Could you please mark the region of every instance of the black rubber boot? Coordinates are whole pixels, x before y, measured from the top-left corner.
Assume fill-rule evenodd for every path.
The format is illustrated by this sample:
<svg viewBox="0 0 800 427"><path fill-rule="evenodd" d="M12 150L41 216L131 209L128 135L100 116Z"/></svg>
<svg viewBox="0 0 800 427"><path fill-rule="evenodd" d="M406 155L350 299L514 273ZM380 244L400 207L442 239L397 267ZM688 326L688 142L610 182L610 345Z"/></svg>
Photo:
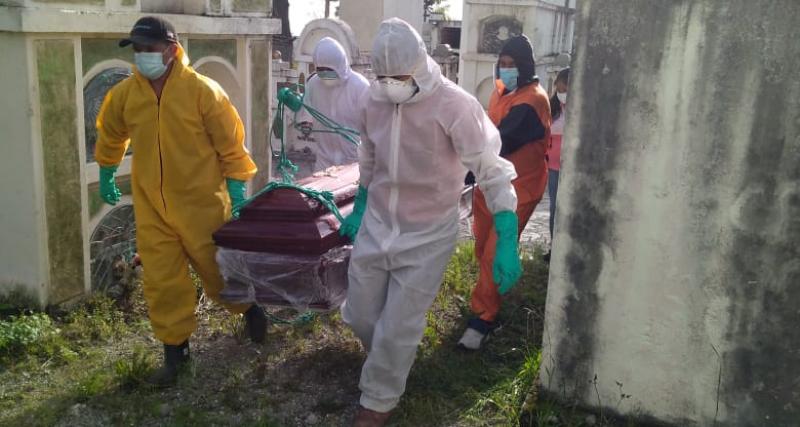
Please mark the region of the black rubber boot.
<svg viewBox="0 0 800 427"><path fill-rule="evenodd" d="M164 365L151 374L147 381L150 384L156 387L168 387L173 385L177 382L177 378L180 371L190 360L188 340L179 345L164 345Z"/></svg>
<svg viewBox="0 0 800 427"><path fill-rule="evenodd" d="M254 343L262 343L265 341L267 326L267 318L265 313L261 307L254 303L244 314L247 331L250 338Z"/></svg>

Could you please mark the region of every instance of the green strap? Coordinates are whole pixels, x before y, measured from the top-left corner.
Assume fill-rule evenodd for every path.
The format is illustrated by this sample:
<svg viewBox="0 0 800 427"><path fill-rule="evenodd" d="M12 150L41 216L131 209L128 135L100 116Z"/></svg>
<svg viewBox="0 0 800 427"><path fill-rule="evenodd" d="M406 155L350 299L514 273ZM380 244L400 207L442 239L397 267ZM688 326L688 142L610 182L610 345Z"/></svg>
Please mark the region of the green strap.
<svg viewBox="0 0 800 427"><path fill-rule="evenodd" d="M280 106L287 107L295 113L295 120L300 110L304 107L309 113L315 119L327 129L315 130L311 132L320 133L334 133L340 135L349 142L357 146L360 145L359 132L356 130L342 125L330 118L311 106L304 103L304 94L300 94L287 87L279 90L277 97ZM295 128L300 128L296 123Z"/></svg>
<svg viewBox="0 0 800 427"><path fill-rule="evenodd" d="M352 144L357 146L361 144L359 138L360 134L357 130L344 126L329 118L311 106L304 104L303 105L310 114L314 118L327 129L315 130L311 132L320 133L333 133L339 135ZM299 125L295 124L295 128L299 127ZM297 114L295 111L295 118Z"/></svg>
<svg viewBox="0 0 800 427"><path fill-rule="evenodd" d="M278 163L278 171L282 177L280 182L270 182L251 197L233 206L233 215L237 217L240 211L261 195L279 189L293 189L317 201L327 208L340 222L345 221L334 201L334 194L329 191L319 191L294 184L294 174L298 171L298 167L289 159L286 152L285 135L283 135L283 119L287 101L291 110L295 111L295 116L300 106L305 107L313 117L330 130L320 130L314 132L324 132L337 133L353 144L359 145L359 134L356 130L343 126L302 102L303 97L285 87L279 94L277 111L272 124L274 129L280 129L281 143L280 150L277 155ZM312 312L303 313L292 319L283 319L268 312L267 315L274 323L292 325L300 325L309 323L316 317L316 313ZM273 147L272 132L269 132L268 141L271 148Z"/></svg>
<svg viewBox="0 0 800 427"><path fill-rule="evenodd" d="M318 120L325 126L332 129L318 132L332 132L340 134L352 143L358 145L358 132L350 128L343 126L311 107L303 104L303 96L288 88L284 88L279 91L277 111L273 123L273 129L278 126L281 131L281 143L280 150L277 156L278 160L278 171L281 176L280 182L271 182L251 197L233 207L234 216L238 216L239 211L249 204L256 198L265 193L278 189L294 189L317 201L330 210L341 223L344 219L335 203L333 193L326 191L317 191L294 184L294 174L298 171L298 167L289 159L286 150L285 137L282 133L284 112L287 106L296 114L303 106ZM272 137L273 133L269 132L269 146L273 146Z"/></svg>
<svg viewBox="0 0 800 427"><path fill-rule="evenodd" d="M273 131L279 128L281 143L280 150L277 156L278 164L278 171L281 176L281 182L290 183L294 181L294 174L298 171L298 167L288 158L285 145L285 135L283 135L283 120L285 108L283 103L279 101L275 117L273 121ZM272 136L274 132L268 134L269 141L268 142L274 154Z"/></svg>
<svg viewBox="0 0 800 427"><path fill-rule="evenodd" d="M319 191L300 186L296 184L281 182L270 182L263 188L250 198L233 207L234 212L238 213L239 211L261 195L279 189L292 189L300 192L317 201L330 210L333 215L341 222L345 221L334 201L334 196L332 192L328 191Z"/></svg>

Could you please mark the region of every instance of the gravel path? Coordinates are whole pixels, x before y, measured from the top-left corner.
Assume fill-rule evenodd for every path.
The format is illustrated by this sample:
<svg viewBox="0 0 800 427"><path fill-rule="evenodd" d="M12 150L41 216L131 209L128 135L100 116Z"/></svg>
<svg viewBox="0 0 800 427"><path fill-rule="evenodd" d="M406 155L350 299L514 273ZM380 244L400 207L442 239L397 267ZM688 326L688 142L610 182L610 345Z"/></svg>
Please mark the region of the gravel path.
<svg viewBox="0 0 800 427"><path fill-rule="evenodd" d="M522 245L526 246L541 245L546 246L550 244L549 225L549 209L550 203L548 195L546 193L543 198L536 208L526 227L523 231L520 241ZM461 240L467 240L473 238L471 227L472 216L461 221L459 236Z"/></svg>

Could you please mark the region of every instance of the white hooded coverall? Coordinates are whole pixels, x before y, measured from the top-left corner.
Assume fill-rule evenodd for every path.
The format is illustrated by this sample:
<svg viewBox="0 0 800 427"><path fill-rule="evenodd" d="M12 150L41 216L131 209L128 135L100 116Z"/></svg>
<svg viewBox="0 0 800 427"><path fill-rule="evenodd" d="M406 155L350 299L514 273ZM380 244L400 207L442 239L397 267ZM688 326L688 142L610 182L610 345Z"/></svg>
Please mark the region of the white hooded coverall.
<svg viewBox="0 0 800 427"><path fill-rule="evenodd" d="M338 74L339 78L334 86L329 87L316 75L311 77L306 84L304 102L339 124L354 129L358 128L359 112L359 100L369 88L369 82L365 77L350 68L349 59L342 45L332 38L326 37L319 41L315 48L313 56L315 66L331 68ZM354 163L358 161L358 147L340 135L333 133L314 132L313 136L316 141L314 148L316 155L315 170L319 171L334 166ZM304 108L298 116L298 122L313 122L314 120ZM317 130L324 130L317 125Z"/></svg>
<svg viewBox="0 0 800 427"><path fill-rule="evenodd" d="M457 240L459 199L467 169L472 170L492 212L515 211L517 200L511 182L515 177L514 165L499 157L501 140L498 132L476 99L442 76L439 67L427 54L420 35L403 20L392 18L382 23L373 47L372 66L378 76L412 75L420 90L409 100L399 105L391 103L376 81L363 101L360 130L362 143L359 150L361 185L368 190L367 208L355 241L349 268L349 290L342 311L344 320L361 340L368 352L360 380L361 405L374 411L388 412L398 404L426 324L426 314L434 300Z"/></svg>

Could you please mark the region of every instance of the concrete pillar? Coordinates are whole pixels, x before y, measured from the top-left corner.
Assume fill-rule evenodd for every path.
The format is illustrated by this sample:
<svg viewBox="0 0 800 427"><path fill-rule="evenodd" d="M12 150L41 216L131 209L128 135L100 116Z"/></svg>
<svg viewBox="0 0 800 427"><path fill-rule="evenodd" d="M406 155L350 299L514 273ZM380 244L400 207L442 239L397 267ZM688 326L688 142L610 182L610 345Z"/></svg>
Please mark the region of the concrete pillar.
<svg viewBox="0 0 800 427"><path fill-rule="evenodd" d="M545 325L542 384L551 395L593 407L680 425L767 426L796 426L800 421L800 191L800 5L796 0L665 1L661 0L580 1L577 45L570 88L569 107Z"/></svg>
<svg viewBox="0 0 800 427"><path fill-rule="evenodd" d="M3 131L4 154L0 159L0 165L4 171L4 185L0 185L0 194L7 208L0 209L0 294L0 299L13 292L22 293L35 302L44 305L46 296L45 286L48 281L47 264L47 250L44 201L41 189L44 184L40 173L34 172L43 168L39 147L31 143L34 137L31 124L37 102L33 90L33 79L28 69L32 54L24 35L0 31L0 43L6 55L14 60L0 61L0 75L13 77L0 79L0 87L7 98L15 102L0 102L0 127Z"/></svg>
<svg viewBox="0 0 800 427"><path fill-rule="evenodd" d="M406 21L412 26L422 35L423 30L424 4L423 0L405 0L401 1L393 0L384 0L384 20L393 17L397 17Z"/></svg>
<svg viewBox="0 0 800 427"><path fill-rule="evenodd" d="M349 25L355 33L360 51L365 54L371 51L373 41L377 33L378 26L383 20L393 17L397 17L409 22L421 35L423 31L423 23L424 5L423 0L405 0L401 1L391 0L341 0L339 11L339 17Z"/></svg>

